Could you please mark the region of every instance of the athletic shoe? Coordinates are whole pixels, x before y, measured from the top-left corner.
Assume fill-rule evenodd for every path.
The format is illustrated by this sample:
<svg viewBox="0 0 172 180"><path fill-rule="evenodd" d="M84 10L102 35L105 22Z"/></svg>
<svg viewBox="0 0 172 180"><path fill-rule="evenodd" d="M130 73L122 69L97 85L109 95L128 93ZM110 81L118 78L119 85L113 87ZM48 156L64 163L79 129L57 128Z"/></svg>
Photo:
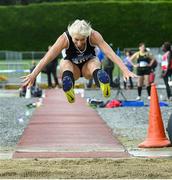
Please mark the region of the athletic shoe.
<svg viewBox="0 0 172 180"><path fill-rule="evenodd" d="M141 97L139 96L135 99L139 101L140 99L141 101Z"/></svg>
<svg viewBox="0 0 172 180"><path fill-rule="evenodd" d="M69 103L73 103L75 100L75 96L74 92L72 79L69 77L67 76L63 78L63 89L67 98L67 99Z"/></svg>
<svg viewBox="0 0 172 180"><path fill-rule="evenodd" d="M146 98L149 100L152 98L149 96Z"/></svg>
<svg viewBox="0 0 172 180"><path fill-rule="evenodd" d="M103 96L107 98L108 96L109 98L111 94L110 89L110 82L108 74L104 71L103 70L99 70L97 74L98 80L99 80L100 86Z"/></svg>

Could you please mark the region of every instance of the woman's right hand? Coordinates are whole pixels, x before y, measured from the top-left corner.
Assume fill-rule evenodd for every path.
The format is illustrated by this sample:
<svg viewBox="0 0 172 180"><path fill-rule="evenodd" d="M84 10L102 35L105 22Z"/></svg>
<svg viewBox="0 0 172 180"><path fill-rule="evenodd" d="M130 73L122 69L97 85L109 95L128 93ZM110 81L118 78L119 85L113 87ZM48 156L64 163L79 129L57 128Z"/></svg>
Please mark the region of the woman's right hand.
<svg viewBox="0 0 172 180"><path fill-rule="evenodd" d="M31 73L26 76L20 77L23 79L22 82L22 87L28 87L28 88L32 86L34 83L36 77Z"/></svg>

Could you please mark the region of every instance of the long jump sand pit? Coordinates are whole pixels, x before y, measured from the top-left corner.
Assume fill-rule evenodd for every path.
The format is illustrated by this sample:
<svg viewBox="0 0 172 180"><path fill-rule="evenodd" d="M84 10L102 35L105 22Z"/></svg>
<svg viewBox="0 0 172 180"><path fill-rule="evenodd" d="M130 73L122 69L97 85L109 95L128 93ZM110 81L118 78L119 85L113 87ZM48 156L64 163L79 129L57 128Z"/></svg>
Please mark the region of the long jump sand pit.
<svg viewBox="0 0 172 180"><path fill-rule="evenodd" d="M172 159L143 159L133 158L131 159L114 159L116 160L108 159L92 159L86 160L88 159L68 160L51 160L53 159L45 160L36 159L30 160L0 160L0 178L61 178L68 179L66 178L81 179L104 179L108 178L112 179L117 178L150 178L165 179L172 178Z"/></svg>

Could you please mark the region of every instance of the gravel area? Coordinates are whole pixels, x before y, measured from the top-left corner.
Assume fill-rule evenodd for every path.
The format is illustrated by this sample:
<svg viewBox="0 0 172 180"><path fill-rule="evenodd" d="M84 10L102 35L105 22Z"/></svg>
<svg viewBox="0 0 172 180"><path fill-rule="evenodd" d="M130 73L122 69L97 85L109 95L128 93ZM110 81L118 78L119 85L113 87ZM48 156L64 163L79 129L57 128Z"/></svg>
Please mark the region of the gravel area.
<svg viewBox="0 0 172 180"><path fill-rule="evenodd" d="M149 116L149 111L150 107L149 106L146 106L142 107L118 107L110 109L108 108L95 108L98 113L113 131L113 133L123 137L127 137L128 140L140 140L145 138L147 133L148 124ZM162 118L164 123L164 127L167 127L167 125L170 115L172 112L172 102L166 102L169 106L165 107L161 107ZM128 100L134 100L137 96L137 90L135 89L133 90L122 90L123 93L127 99ZM85 94L85 98L88 98L93 97L96 99L102 99L101 93L100 91L96 91L90 90L92 91L86 91ZM147 94L146 90L143 90L142 100L143 100L145 105L149 105L149 101L147 99ZM162 96L165 92L166 94L165 89L159 89L158 91L159 97L160 95ZM112 92L111 99L115 99L117 91L116 90L112 90ZM122 96L120 94L118 97L119 100L124 100ZM108 100L103 98L104 102Z"/></svg>
<svg viewBox="0 0 172 180"><path fill-rule="evenodd" d="M19 98L19 97L12 96L10 97L0 97L0 143L0 149L3 150L9 149L13 149L18 141L28 123L31 116L34 110L34 108L28 108L26 105L34 102L34 100L32 99Z"/></svg>
<svg viewBox="0 0 172 180"><path fill-rule="evenodd" d="M34 102L37 99L31 99L19 98L16 94L16 96L5 97L7 96L1 94L0 99L0 143L1 151L14 149L16 144L18 141L28 123L31 116L35 108L28 108L27 105ZM113 131L113 133L121 137L125 137L129 140L136 140L145 139L148 125L148 121L149 107L119 107L111 109L103 108L97 108L95 109L98 113ZM90 98L94 98L104 100L105 103L108 100L103 98L100 90L85 90L85 99ZM172 102L170 102L168 107L161 107L162 117L166 128L167 123L172 112ZM123 90L124 95L130 100L135 99L137 94L137 90L135 89L133 90ZM146 90L143 90L143 99L145 103L148 103L147 97ZM115 98L117 90L112 90L111 99ZM165 93L165 89L158 90L159 95ZM118 98L122 100L121 94Z"/></svg>

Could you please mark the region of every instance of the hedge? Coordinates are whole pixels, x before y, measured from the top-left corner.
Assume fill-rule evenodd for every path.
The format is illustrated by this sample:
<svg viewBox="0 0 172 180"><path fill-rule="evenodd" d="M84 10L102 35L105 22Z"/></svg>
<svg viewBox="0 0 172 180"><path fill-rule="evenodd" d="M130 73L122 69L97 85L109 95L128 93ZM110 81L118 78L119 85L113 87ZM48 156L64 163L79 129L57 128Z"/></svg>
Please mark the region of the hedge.
<svg viewBox="0 0 172 180"><path fill-rule="evenodd" d="M64 2L58 3L51 3L33 4L26 6L10 6L6 7L0 6L0 49L4 49L26 51L36 50L43 51L47 49L48 45L54 43L57 37L65 31L68 24L72 22L76 19L85 19L91 22L93 28L99 31L107 42L114 44L114 48L118 47L122 48L127 47L136 47L140 41L144 41L151 47L156 47L161 45L163 41L172 40L172 25L171 21L172 17L172 2L127 2L116 2L110 1L100 2L94 1L92 2L83 2L79 3L75 2L65 3Z"/></svg>
<svg viewBox="0 0 172 180"><path fill-rule="evenodd" d="M59 2L57 3L62 2L71 2L71 1L73 2L74 0L0 0L0 5L14 5L18 4L17 5L21 4L23 5L27 5L31 3L37 3L50 2L48 3L53 2ZM86 2L94 1L92 0L75 0L76 1L74 2L78 2L88 1ZM153 1L163 1L161 0L146 0L146 2ZM118 2L122 0L119 0L105 0L107 1L114 1ZM130 0L130 2L132 1L133 3L133 1L137 2L142 0ZM104 0L93 0L95 1L104 1ZM163 0L166 1L172 1L172 0ZM129 1L127 0L123 0L124 1Z"/></svg>

